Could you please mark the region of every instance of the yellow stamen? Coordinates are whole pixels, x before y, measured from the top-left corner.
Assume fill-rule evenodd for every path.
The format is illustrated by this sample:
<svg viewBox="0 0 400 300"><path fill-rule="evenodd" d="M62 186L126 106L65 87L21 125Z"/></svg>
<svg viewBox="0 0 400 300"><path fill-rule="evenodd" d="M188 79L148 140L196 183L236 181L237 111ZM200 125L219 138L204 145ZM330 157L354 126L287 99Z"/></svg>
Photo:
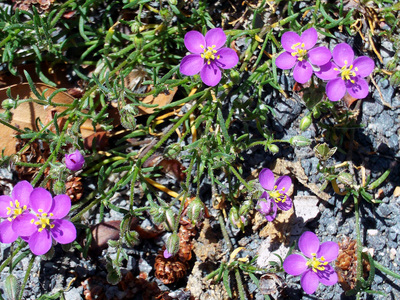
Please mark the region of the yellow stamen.
<svg viewBox="0 0 400 300"><path fill-rule="evenodd" d="M329 263L327 262L325 262L325 258L322 256L318 259L316 258L316 254L314 253L312 253L313 258L309 260L306 264L307 266L311 267L311 268L313 272L323 271L325 270L325 266Z"/></svg>

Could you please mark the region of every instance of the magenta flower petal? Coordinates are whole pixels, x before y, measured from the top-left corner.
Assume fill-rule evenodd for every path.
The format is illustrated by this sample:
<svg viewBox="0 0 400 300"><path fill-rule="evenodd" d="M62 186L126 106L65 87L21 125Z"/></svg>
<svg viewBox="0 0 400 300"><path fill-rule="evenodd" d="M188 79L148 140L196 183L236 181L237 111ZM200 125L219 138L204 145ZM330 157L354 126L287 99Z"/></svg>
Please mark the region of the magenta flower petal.
<svg viewBox="0 0 400 300"><path fill-rule="evenodd" d="M36 230L37 232L37 225L33 224L32 220L34 221L38 220L36 216L30 213L23 213L14 219L12 223L12 229L16 232L21 236L28 236L32 235Z"/></svg>
<svg viewBox="0 0 400 300"><path fill-rule="evenodd" d="M301 34L301 40L304 44L305 46L304 48L308 50L312 48L316 44L318 37L318 36L317 32L315 28L310 28L306 30Z"/></svg>
<svg viewBox="0 0 400 300"><path fill-rule="evenodd" d="M293 68L297 60L296 56L293 56L288 52L287 51L282 53L276 58L275 63L277 67L284 70Z"/></svg>
<svg viewBox="0 0 400 300"><path fill-rule="evenodd" d="M184 43L186 48L191 52L196 54L200 54L203 53L203 52L206 47L206 42L204 37L200 32L196 31L190 31L188 32L187 32L184 38ZM203 48L200 47L203 46Z"/></svg>
<svg viewBox="0 0 400 300"><path fill-rule="evenodd" d="M55 226L51 229L51 234L56 241L61 244L67 244L73 242L76 238L76 229L73 223L69 221L64 219L59 219L61 220L56 220L51 223Z"/></svg>
<svg viewBox="0 0 400 300"><path fill-rule="evenodd" d="M308 57L311 64L319 66L322 66L326 64L330 61L331 57L331 53L329 49L325 47L318 47L308 51Z"/></svg>
<svg viewBox="0 0 400 300"><path fill-rule="evenodd" d="M275 178L273 173L270 169L266 168L265 168L263 169L262 169L259 175L259 181L261 185L264 189L272 191L274 189L275 183Z"/></svg>
<svg viewBox="0 0 400 300"><path fill-rule="evenodd" d="M191 76L196 74L200 72L204 65L204 59L198 54L191 54L186 56L182 59L182 60L180 64L180 72L185 75L187 76Z"/></svg>
<svg viewBox="0 0 400 300"><path fill-rule="evenodd" d="M291 209L291 208L293 204L293 203L290 197L286 195L285 194L286 198L287 199L283 202L284 201L277 201L276 204L281 210L286 211L290 209Z"/></svg>
<svg viewBox="0 0 400 300"><path fill-rule="evenodd" d="M18 200L21 206L28 205L29 201L30 193L32 192L33 188L31 184L27 181L20 181L15 185L13 190L12 193L12 197L14 200Z"/></svg>
<svg viewBox="0 0 400 300"><path fill-rule="evenodd" d="M63 195L58 195L54 197L53 205L49 212L53 214L52 219L61 219L65 217L68 213L70 211L71 205L71 200L69 196L65 194L61 194Z"/></svg>
<svg viewBox="0 0 400 300"><path fill-rule="evenodd" d="M226 40L226 36L224 32L221 28L215 28L208 31L205 36L205 39L207 47L211 47L215 46L214 49L214 50L218 50L220 48L225 44Z"/></svg>
<svg viewBox="0 0 400 300"><path fill-rule="evenodd" d="M318 237L313 233L309 231L307 231L302 234L298 242L298 245L301 252L308 257L311 258L313 253L316 254L319 249L320 244L319 241Z"/></svg>
<svg viewBox="0 0 400 300"><path fill-rule="evenodd" d="M258 210L261 214L266 215L271 213L272 209L271 204L271 200L269 197L267 192L263 192L263 193L260 199L257 204L257 206L259 206ZM265 199L265 201L263 200L261 199Z"/></svg>
<svg viewBox="0 0 400 300"><path fill-rule="evenodd" d="M210 64L205 64L201 70L200 73L201 78L204 83L209 86L215 86L220 82L221 78L221 72L219 68L217 66L215 62L211 62Z"/></svg>
<svg viewBox="0 0 400 300"><path fill-rule="evenodd" d="M346 85L347 91L351 96L357 99L362 99L368 96L369 90L368 83L362 78L358 76L351 78L356 82L352 83L348 80L345 85Z"/></svg>
<svg viewBox="0 0 400 300"><path fill-rule="evenodd" d="M342 44L339 44L333 49L332 54L334 62L341 68L347 64L348 65L352 64L352 63L354 59L354 53L352 49L349 45L345 43L340 43Z"/></svg>
<svg viewBox="0 0 400 300"><path fill-rule="evenodd" d="M332 266L328 265L326 265L324 271L318 271L317 274L318 277L320 282L325 285L329 286L333 285L337 283L338 279L337 273L335 271Z"/></svg>
<svg viewBox="0 0 400 300"><path fill-rule="evenodd" d="M215 60L215 64L219 67L223 69L228 69L232 68L237 65L237 64L239 60L237 53L232 49L228 48L221 48L215 55L216 57L220 57Z"/></svg>
<svg viewBox="0 0 400 300"><path fill-rule="evenodd" d="M373 60L370 58L366 56L362 56L355 59L353 63L353 68L358 76L365 77L366 77L371 74L371 73L374 69L375 65Z"/></svg>
<svg viewBox="0 0 400 300"><path fill-rule="evenodd" d="M312 75L313 71L311 64L307 61L303 61L305 60L301 61L298 61L296 65L295 66L293 73L293 77L295 81L302 84L308 82L310 79Z"/></svg>
<svg viewBox="0 0 400 300"><path fill-rule="evenodd" d="M7 218L8 216L7 212L8 212L7 208L10 206L10 202L13 202L13 200L10 196L6 195L1 195L0 198L0 217L3 218Z"/></svg>
<svg viewBox="0 0 400 300"><path fill-rule="evenodd" d="M53 203L53 199L51 195L48 191L43 188L39 187L40 188L35 188L30 195L30 201L29 203L32 209L37 213L43 213L41 212L47 213L51 208Z"/></svg>
<svg viewBox="0 0 400 300"><path fill-rule="evenodd" d="M18 237L18 235L12 228L12 222L8 221L9 220L4 220L4 221L0 223L0 242L2 243L6 243L6 244L14 242Z"/></svg>
<svg viewBox="0 0 400 300"><path fill-rule="evenodd" d="M319 258L323 256L325 260L325 261L330 262L336 260L338 256L339 252L339 247L337 243L330 241L328 241L321 244L317 253L317 257Z"/></svg>
<svg viewBox="0 0 400 300"><path fill-rule="evenodd" d="M278 191L282 191L287 192L290 188L292 184L292 181L290 177L285 175L278 178L276 182L277 189Z"/></svg>
<svg viewBox="0 0 400 300"><path fill-rule="evenodd" d="M272 212L271 212L267 215L264 216L266 217L267 221L271 222L276 218L277 212L277 206L275 202L276 201L271 201L272 207Z"/></svg>
<svg viewBox="0 0 400 300"><path fill-rule="evenodd" d="M307 261L303 256L296 254L290 254L285 260L283 264L284 271L291 275L296 276L297 276L303 273L307 270L307 264L306 266Z"/></svg>
<svg viewBox="0 0 400 300"><path fill-rule="evenodd" d="M50 233L46 230L42 230L41 232L37 231L30 236L28 243L31 250L35 255L42 255L47 253L50 249L52 245L52 239Z"/></svg>
<svg viewBox="0 0 400 300"><path fill-rule="evenodd" d="M290 32L286 32L282 35L281 40L282 47L287 51L291 53L295 51L295 49L292 49L292 46L296 44L300 43L299 45L301 45L301 40L300 36L297 33L289 31Z"/></svg>
<svg viewBox="0 0 400 300"><path fill-rule="evenodd" d="M173 256L171 253L170 254L166 248L163 253L164 258L167 259Z"/></svg>
<svg viewBox="0 0 400 300"><path fill-rule="evenodd" d="M330 101L337 101L341 99L342 99L346 92L346 86L343 80L339 77L329 81L326 86L326 93Z"/></svg>
<svg viewBox="0 0 400 300"><path fill-rule="evenodd" d="M308 270L302 275L301 280L300 282L303 289L307 294L312 294L317 290L319 283L319 279L317 274L311 270Z"/></svg>
<svg viewBox="0 0 400 300"><path fill-rule="evenodd" d="M317 77L323 80L331 80L335 78L337 78L340 73L340 71L334 69L338 67L337 66L330 62L329 62L324 65L320 66L320 70L313 73L317 76Z"/></svg>

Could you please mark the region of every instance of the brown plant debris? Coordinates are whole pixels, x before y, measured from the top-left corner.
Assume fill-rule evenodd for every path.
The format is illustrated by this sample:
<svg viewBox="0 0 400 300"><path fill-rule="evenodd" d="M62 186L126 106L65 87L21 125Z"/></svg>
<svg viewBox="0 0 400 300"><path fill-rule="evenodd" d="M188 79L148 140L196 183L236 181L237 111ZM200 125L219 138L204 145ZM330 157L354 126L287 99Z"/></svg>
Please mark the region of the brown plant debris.
<svg viewBox="0 0 400 300"><path fill-rule="evenodd" d="M353 240L346 236L340 244L339 242L339 254L335 264L335 269L338 275L338 281L341 285L345 292L354 288L356 284L357 274L357 241ZM363 260L363 273L364 278L367 278L370 269L370 265L368 261Z"/></svg>

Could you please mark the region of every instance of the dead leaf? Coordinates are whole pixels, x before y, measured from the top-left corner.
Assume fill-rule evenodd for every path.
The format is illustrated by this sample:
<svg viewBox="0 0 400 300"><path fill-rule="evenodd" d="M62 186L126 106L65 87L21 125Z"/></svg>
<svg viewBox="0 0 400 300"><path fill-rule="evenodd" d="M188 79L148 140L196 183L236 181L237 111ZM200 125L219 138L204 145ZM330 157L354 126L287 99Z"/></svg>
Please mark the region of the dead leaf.
<svg viewBox="0 0 400 300"><path fill-rule="evenodd" d="M284 175L291 175L296 178L299 182L312 191L315 195L324 200L327 201L330 199L330 195L320 190L318 186L314 183L309 183L308 178L304 171L303 167L302 167L300 162L292 162L282 159L277 159L271 169L274 173Z"/></svg>
<svg viewBox="0 0 400 300"><path fill-rule="evenodd" d="M105 150L106 146L107 148L109 144L109 139L108 132L102 131L98 132L93 133L85 138L84 139L84 145L85 149L92 150L93 148L93 143L95 140L95 146L96 150Z"/></svg>
<svg viewBox="0 0 400 300"><path fill-rule="evenodd" d="M91 228L92 234L92 241L90 247L90 251L96 256L100 255L103 249L107 248L108 244L108 240L119 240L120 227L121 221L117 220L111 220L113 221L103 222L95 225Z"/></svg>
<svg viewBox="0 0 400 300"><path fill-rule="evenodd" d="M141 106L138 106L139 112L138 116L142 115L151 114L155 111L156 108L159 108L164 106L172 102L173 98L175 95L178 89L177 87L174 87L173 90L166 90L165 92L161 92L158 96L155 97L152 95L145 97L141 102L145 103L146 104L156 104L159 106L150 108Z"/></svg>
<svg viewBox="0 0 400 300"><path fill-rule="evenodd" d="M64 107L58 107L46 106L31 102L26 102L21 104L15 109L10 109L13 115L10 124L20 128L29 128L33 130L37 130L35 121L38 117L46 126L47 122L52 122L51 115L57 112L59 113L67 109ZM8 98L7 95L7 90L10 89L12 97L15 98L19 97L20 100L29 98L38 99L32 92L27 82L10 86L0 89L0 102ZM15 131L7 126L0 124L0 129L2 133L2 138L0 142L0 150L5 148L4 155L10 155L15 153L16 138L14 137ZM59 92L53 97L52 102L62 104L69 104L73 102L74 98L70 95L64 92ZM49 97L57 89L42 83L34 83L37 90L41 95L46 89L45 97ZM93 127L91 121L87 120L81 127L82 136L85 137L93 133ZM0 109L0 113L4 113L5 109Z"/></svg>
<svg viewBox="0 0 400 300"><path fill-rule="evenodd" d="M270 237L272 242L288 243L292 225L295 218L293 206L290 210L286 211L279 211L276 217L273 222L268 222L268 224L260 231L259 236L262 237Z"/></svg>
<svg viewBox="0 0 400 300"><path fill-rule="evenodd" d="M161 171L166 174L166 175L174 178L179 181L183 181L186 177L186 173L183 172L187 169L177 160L175 159L165 159L161 153L155 153L146 160L143 165L144 168L151 167L160 166L162 167Z"/></svg>

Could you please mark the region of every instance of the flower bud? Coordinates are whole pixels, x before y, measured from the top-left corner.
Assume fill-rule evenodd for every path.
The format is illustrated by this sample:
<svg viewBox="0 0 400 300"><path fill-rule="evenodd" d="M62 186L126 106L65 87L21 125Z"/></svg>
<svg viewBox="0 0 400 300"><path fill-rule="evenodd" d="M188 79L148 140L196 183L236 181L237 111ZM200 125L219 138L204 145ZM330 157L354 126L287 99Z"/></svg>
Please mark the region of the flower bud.
<svg viewBox="0 0 400 300"><path fill-rule="evenodd" d="M130 28L133 34L135 34L139 33L140 28L140 24L139 22L135 20L135 21L132 22L130 26Z"/></svg>
<svg viewBox="0 0 400 300"><path fill-rule="evenodd" d="M126 243L132 247L134 247L139 244L140 241L139 237L139 233L135 231L127 231L124 236L125 240Z"/></svg>
<svg viewBox="0 0 400 300"><path fill-rule="evenodd" d="M15 103L16 102L11 99L6 99L4 100L3 100L1 104L3 109L10 109L14 108Z"/></svg>
<svg viewBox="0 0 400 300"><path fill-rule="evenodd" d="M10 111L6 110L7 111L3 111L5 112L0 114L0 119L4 121L10 122L12 118L12 113Z"/></svg>
<svg viewBox="0 0 400 300"><path fill-rule="evenodd" d="M176 6L177 4L177 0L169 0L169 2L168 0L169 4L174 5Z"/></svg>
<svg viewBox="0 0 400 300"><path fill-rule="evenodd" d="M85 160L83 156L79 150L76 150L76 151L70 154L66 154L65 157L65 164L68 169L72 171L76 171L81 169L83 166L85 162Z"/></svg>
<svg viewBox="0 0 400 300"><path fill-rule="evenodd" d="M201 221L204 215L204 205L202 201L198 198L195 198L189 205L187 209L187 215L193 224Z"/></svg>
<svg viewBox="0 0 400 300"><path fill-rule="evenodd" d="M182 148L180 144L178 143L174 143L168 146L167 146L164 152L164 156L169 159L176 159L180 152L181 152Z"/></svg>
<svg viewBox="0 0 400 300"><path fill-rule="evenodd" d="M165 221L166 217L166 212L164 208L162 207L156 206L152 206L154 207L151 207L149 212L153 219L156 224L160 224Z"/></svg>
<svg viewBox="0 0 400 300"><path fill-rule="evenodd" d="M4 290L7 297L7 299L18 299L19 294L20 290L20 286L15 276L11 274L6 277L6 278L4 286Z"/></svg>
<svg viewBox="0 0 400 300"><path fill-rule="evenodd" d="M312 118L310 114L309 114L305 116L301 119L300 124L300 130L303 131L304 131L309 128L312 122Z"/></svg>
<svg viewBox="0 0 400 300"><path fill-rule="evenodd" d="M240 228L240 226L241 220L239 215L239 211L237 207L234 206L230 209L229 214L229 220L233 226Z"/></svg>
<svg viewBox="0 0 400 300"><path fill-rule="evenodd" d="M273 153L275 154L279 152L279 148L278 146L274 144L270 144L269 146L268 144L268 149Z"/></svg>
<svg viewBox="0 0 400 300"><path fill-rule="evenodd" d="M311 144L311 141L307 138L303 136L293 136L289 141L290 144L294 146L297 146L302 147L307 146Z"/></svg>
<svg viewBox="0 0 400 300"><path fill-rule="evenodd" d="M244 216L245 216L249 213L252 208L253 205L252 204L253 202L249 200L247 200L243 202L239 209L239 215Z"/></svg>
<svg viewBox="0 0 400 300"><path fill-rule="evenodd" d="M167 209L165 215L165 228L169 231L173 231L176 227L178 220L177 222L177 217L171 209Z"/></svg>
<svg viewBox="0 0 400 300"><path fill-rule="evenodd" d="M169 237L166 244L166 249L168 253L172 256L176 254L179 250L179 237L177 233L174 233L169 236Z"/></svg>
<svg viewBox="0 0 400 300"><path fill-rule="evenodd" d="M132 104L128 104L119 110L120 116L121 125L125 128L130 130L134 130L136 126L136 115L138 114L138 110L137 107Z"/></svg>
<svg viewBox="0 0 400 300"><path fill-rule="evenodd" d="M61 180L57 180L53 186L53 190L54 194L58 195L66 193L65 192L65 182L59 181Z"/></svg>
<svg viewBox="0 0 400 300"><path fill-rule="evenodd" d="M321 116L321 112L320 111L317 107L314 107L312 111L313 117L317 119Z"/></svg>

